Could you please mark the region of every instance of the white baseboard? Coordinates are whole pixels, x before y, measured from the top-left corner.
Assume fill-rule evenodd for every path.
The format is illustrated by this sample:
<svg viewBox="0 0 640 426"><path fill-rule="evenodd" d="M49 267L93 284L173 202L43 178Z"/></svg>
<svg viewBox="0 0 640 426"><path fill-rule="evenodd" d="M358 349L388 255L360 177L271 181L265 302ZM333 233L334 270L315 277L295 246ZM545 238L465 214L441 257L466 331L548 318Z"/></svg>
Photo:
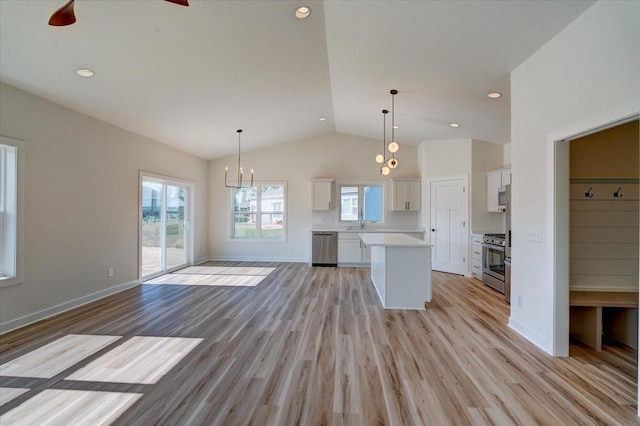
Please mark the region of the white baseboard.
<svg viewBox="0 0 640 426"><path fill-rule="evenodd" d="M197 265L199 265L206 262L210 260L208 257L203 257L201 258L196 260L194 264Z"/></svg>
<svg viewBox="0 0 640 426"><path fill-rule="evenodd" d="M0 335L53 316L106 297L135 287L141 284L137 280L124 283L84 296L43 310L12 320L0 324Z"/></svg>
<svg viewBox="0 0 640 426"><path fill-rule="evenodd" d="M570 285L570 291L586 291L609 292L637 292L639 287L625 286L584 286L576 285L578 286Z"/></svg>
<svg viewBox="0 0 640 426"><path fill-rule="evenodd" d="M545 337L534 331L524 324L510 316L508 326L538 347L553 356L552 348L548 347L548 339Z"/></svg>
<svg viewBox="0 0 640 426"><path fill-rule="evenodd" d="M308 263L308 258L296 257L271 257L249 256L245 257L241 256L213 256L208 259L208 261L243 261L266 262L306 263Z"/></svg>

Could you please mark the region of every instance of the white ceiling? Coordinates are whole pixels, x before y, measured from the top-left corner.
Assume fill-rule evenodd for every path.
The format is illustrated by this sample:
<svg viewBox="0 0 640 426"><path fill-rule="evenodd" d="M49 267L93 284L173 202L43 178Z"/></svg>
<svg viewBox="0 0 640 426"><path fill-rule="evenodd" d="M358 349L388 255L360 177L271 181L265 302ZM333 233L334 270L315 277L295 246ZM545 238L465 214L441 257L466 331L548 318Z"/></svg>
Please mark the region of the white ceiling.
<svg viewBox="0 0 640 426"><path fill-rule="evenodd" d="M133 1L76 0L77 23L68 27L48 27L49 16L66 1L0 0L0 79L6 83L117 126L210 159L233 154L237 148L236 129L243 128L243 150L249 150L335 131L382 139L382 108L390 108L389 89L397 89L396 106L397 141L416 144L424 140L474 138L500 143L510 142L509 73L589 7L593 1L465 1L223 1L191 0L188 8L159 0ZM294 18L294 9L301 4L311 5L312 15L303 21ZM83 79L75 75L77 67L95 70L94 78ZM497 100L488 99L486 93L496 90L505 95ZM457 130L449 127L450 121L462 124ZM319 116L328 116L328 121L318 122Z"/></svg>

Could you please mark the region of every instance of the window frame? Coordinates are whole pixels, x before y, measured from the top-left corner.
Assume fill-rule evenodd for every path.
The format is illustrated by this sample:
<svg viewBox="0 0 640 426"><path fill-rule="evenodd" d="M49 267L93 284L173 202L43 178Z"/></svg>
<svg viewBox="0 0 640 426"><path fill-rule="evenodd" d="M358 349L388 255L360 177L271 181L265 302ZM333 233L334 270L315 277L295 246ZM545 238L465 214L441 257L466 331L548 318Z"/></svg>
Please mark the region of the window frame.
<svg viewBox="0 0 640 426"><path fill-rule="evenodd" d="M256 211L238 212L235 211L235 195L237 190L233 188L229 190L229 225L228 242L241 243L287 243L287 237L288 217L287 213L288 209L288 194L286 181L270 181L268 182L255 182L252 188L256 188ZM282 211L262 211L262 187L281 186L283 189ZM246 238L240 238L235 236L235 220L236 214L248 214L256 216L256 233L260 237ZM283 233L282 237L275 238L262 236L262 214L282 214L282 225Z"/></svg>
<svg viewBox="0 0 640 426"><path fill-rule="evenodd" d="M0 215L0 246L3 256L6 256L13 263L12 274L5 277L0 275L0 287L6 287L23 283L23 274L24 222L24 190L25 148L24 143L25 142L0 135L0 145L3 145L15 148L15 160L14 164L15 172L14 180L15 184L14 190L15 194L15 199L13 203L13 221L11 230L8 234L5 230L4 214ZM6 186L9 182L7 176L2 176L1 180ZM0 161L6 161L5 154L0 154L1 158ZM7 188L0 188L4 194ZM2 173L6 172L6 168L2 167ZM0 262L4 262L1 258Z"/></svg>
<svg viewBox="0 0 640 426"><path fill-rule="evenodd" d="M353 220L342 220L342 187L357 187L358 191L357 202L358 200L357 213L359 217L360 209L364 209L364 187L381 187L381 197L380 204L381 217L380 221L375 221L365 220L364 223L368 224L383 225L385 224L386 216L385 205L386 207L386 185L382 182L375 182L353 183L344 182L338 184L338 189L337 193L338 199L338 222L341 223L348 224L359 223L359 219Z"/></svg>

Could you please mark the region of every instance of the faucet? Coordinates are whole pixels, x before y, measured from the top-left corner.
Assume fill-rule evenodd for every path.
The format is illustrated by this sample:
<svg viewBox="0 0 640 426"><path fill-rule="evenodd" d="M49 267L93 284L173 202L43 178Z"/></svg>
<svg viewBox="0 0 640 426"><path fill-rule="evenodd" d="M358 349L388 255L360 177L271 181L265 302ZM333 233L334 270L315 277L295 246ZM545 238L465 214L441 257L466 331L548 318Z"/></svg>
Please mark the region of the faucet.
<svg viewBox="0 0 640 426"><path fill-rule="evenodd" d="M361 208L360 207L359 217L359 221L360 229L363 229L365 225L365 222L363 213L363 209Z"/></svg>

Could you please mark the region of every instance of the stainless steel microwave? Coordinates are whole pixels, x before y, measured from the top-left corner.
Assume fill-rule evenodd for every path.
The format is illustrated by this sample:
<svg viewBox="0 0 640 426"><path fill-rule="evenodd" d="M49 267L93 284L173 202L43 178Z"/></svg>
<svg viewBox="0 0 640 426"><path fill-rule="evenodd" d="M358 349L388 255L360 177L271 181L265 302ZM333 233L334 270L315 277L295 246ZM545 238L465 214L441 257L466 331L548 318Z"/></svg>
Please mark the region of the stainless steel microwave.
<svg viewBox="0 0 640 426"><path fill-rule="evenodd" d="M498 189L498 209L502 211L506 211L507 209L508 201L507 188L508 187L504 186Z"/></svg>

